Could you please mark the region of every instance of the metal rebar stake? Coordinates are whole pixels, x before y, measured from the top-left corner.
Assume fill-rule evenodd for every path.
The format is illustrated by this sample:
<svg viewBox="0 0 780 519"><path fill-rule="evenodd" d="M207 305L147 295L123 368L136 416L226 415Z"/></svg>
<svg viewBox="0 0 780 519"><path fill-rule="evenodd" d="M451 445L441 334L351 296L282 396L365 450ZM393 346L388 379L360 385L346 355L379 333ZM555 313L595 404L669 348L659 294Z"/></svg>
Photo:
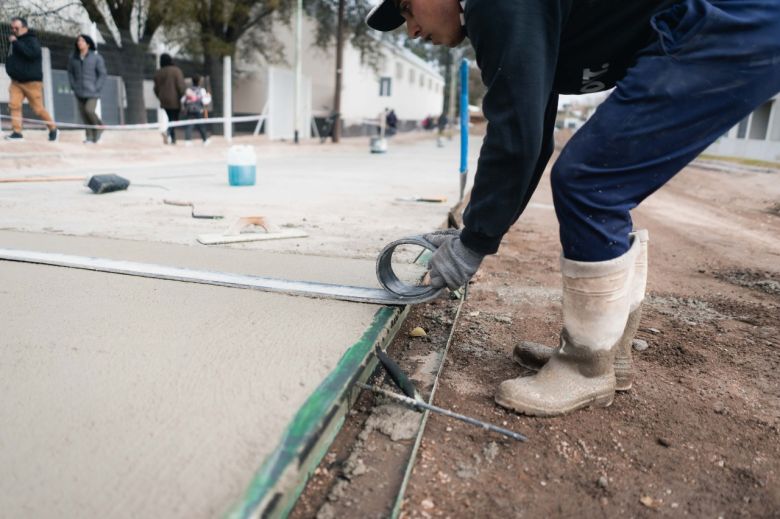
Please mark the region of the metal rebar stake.
<svg viewBox="0 0 780 519"><path fill-rule="evenodd" d="M415 409L425 409L437 413L477 426L481 428L507 436L519 441L525 442L529 439L522 434L497 426L442 408L402 395L380 388L359 382L355 382L358 387L386 396Z"/></svg>

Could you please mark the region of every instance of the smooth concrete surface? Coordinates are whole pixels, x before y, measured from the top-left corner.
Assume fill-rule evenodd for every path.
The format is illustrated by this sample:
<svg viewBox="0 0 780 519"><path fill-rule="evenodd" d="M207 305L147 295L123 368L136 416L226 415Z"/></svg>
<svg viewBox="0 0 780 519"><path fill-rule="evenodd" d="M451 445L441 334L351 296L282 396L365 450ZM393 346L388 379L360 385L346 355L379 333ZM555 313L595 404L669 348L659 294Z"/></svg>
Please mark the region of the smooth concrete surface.
<svg viewBox="0 0 780 519"><path fill-rule="evenodd" d="M358 341L379 307L267 294L254 291L180 283L54 267L2 262L0 266L0 314L4 323L0 353L0 506L5 517L213 517L223 514L238 497L263 460L275 447L290 418L338 361L348 347ZM254 265L245 265L242 251L217 250L196 261L191 247L146 243L141 254L137 243L89 238L36 237L44 249L80 249L99 256L144 259L181 265L229 266L248 273L277 271L286 258L266 253ZM343 271L332 258L298 257L295 262L308 277L328 278L333 282L360 282L373 272L371 262L355 260ZM7 246L29 246L30 237L0 233L0 241Z"/></svg>
<svg viewBox="0 0 780 519"><path fill-rule="evenodd" d="M238 244L236 248L373 259L385 244L398 238L431 230L445 221L447 210L457 202L459 190L457 141L447 141L447 146L439 149L429 134L415 144L390 141L387 154L369 154L368 138L338 146L308 145L297 148L276 143L257 146L257 185L239 188L227 185L226 149L174 148L170 153L179 155L182 164L155 161L141 162L125 159L109 160L99 155L76 170L49 169L44 163L33 171L24 170L24 175L83 175L117 173L132 181L129 190L96 196L79 183L0 184L0 228L74 235L87 235L196 245L197 235L223 233L238 216L264 216L271 227L304 230L309 238ZM225 215L223 220L192 219L190 208L163 204L165 200L193 201L197 214ZM400 200L416 197L447 197L447 203L423 203ZM20 172L0 170L0 177L20 176ZM479 142L473 143L472 153L475 157Z"/></svg>
<svg viewBox="0 0 780 519"><path fill-rule="evenodd" d="M301 405L369 326L378 306L365 305L0 261L0 516L15 517L217 517L234 505ZM163 160L134 150L76 149L66 142L52 167L30 165L38 155L0 161L3 165L18 160L18 170L0 167L0 177L74 174L61 164L80 164L79 174L117 172L133 181L129 191L95 196L78 183L0 184L0 247L67 253L299 280L375 286L374 261L383 244L406 235L425 232L442 224L458 193L457 147L437 148L432 140L396 146L385 156L370 155L367 142L334 147L274 145L258 146L258 185L250 188L229 188L223 161L206 150L173 149ZM195 236L225 229L233 216L263 214L273 226L304 228L311 238L215 247L197 245ZM224 212L224 221L191 219L188 208L164 205L163 198L194 200L197 212ZM447 205L396 201L396 197L449 196ZM72 159L78 157L93 152L94 160Z"/></svg>

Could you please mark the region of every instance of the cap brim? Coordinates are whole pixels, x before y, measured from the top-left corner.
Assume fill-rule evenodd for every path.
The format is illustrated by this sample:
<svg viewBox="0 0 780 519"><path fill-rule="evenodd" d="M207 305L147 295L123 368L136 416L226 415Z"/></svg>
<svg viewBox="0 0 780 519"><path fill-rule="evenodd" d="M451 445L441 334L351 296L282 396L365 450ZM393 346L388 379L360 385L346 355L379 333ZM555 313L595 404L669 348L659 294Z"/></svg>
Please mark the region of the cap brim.
<svg viewBox="0 0 780 519"><path fill-rule="evenodd" d="M368 26L376 30L384 32L391 31L396 29L405 23L404 19L401 15L396 5L396 0L385 0L374 7L368 14L366 18L366 22Z"/></svg>

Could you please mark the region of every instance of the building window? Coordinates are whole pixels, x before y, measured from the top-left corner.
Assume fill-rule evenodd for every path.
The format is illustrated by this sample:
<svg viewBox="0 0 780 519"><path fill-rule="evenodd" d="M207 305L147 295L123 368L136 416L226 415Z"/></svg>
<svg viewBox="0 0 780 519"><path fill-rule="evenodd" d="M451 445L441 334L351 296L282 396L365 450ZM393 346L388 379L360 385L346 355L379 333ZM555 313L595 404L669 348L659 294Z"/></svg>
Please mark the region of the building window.
<svg viewBox="0 0 780 519"><path fill-rule="evenodd" d="M414 69L410 69L409 72L409 80L410 84L414 84L415 80L415 73Z"/></svg>
<svg viewBox="0 0 780 519"><path fill-rule="evenodd" d="M400 80L404 79L403 78L403 73L404 71L403 64L397 61L396 66L396 78Z"/></svg>
<svg viewBox="0 0 780 519"><path fill-rule="evenodd" d="M749 139L758 140L766 140L768 131L769 118L771 112L772 100L762 105L753 112L750 124Z"/></svg>
<svg viewBox="0 0 780 519"><path fill-rule="evenodd" d="M425 83L425 79L423 75L421 73L419 80L419 85L420 87L424 87Z"/></svg>
<svg viewBox="0 0 780 519"><path fill-rule="evenodd" d="M737 138L740 139L744 139L746 138L748 122L749 120L749 116L739 122L737 129Z"/></svg>
<svg viewBox="0 0 780 519"><path fill-rule="evenodd" d="M770 132L769 139L773 141L780 141L780 102L773 101L772 110L774 112L772 117L769 118L772 120L772 128L770 128Z"/></svg>
<svg viewBox="0 0 780 519"><path fill-rule="evenodd" d="M432 79L429 78L428 81L428 88L429 90L433 90L433 83Z"/></svg>
<svg viewBox="0 0 780 519"><path fill-rule="evenodd" d="M391 96L391 92L392 78L388 77L381 77L380 80L380 91L379 93L380 97L387 97Z"/></svg>

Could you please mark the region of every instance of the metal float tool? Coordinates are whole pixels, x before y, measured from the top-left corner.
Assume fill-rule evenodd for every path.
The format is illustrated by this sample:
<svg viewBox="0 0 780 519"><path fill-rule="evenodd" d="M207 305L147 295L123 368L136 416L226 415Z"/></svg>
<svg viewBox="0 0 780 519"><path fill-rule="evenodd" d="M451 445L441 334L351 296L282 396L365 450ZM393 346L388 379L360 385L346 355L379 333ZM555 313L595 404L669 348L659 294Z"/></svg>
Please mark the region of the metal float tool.
<svg viewBox="0 0 780 519"><path fill-rule="evenodd" d="M221 286L308 297L333 299L363 303L390 305L420 304L435 299L443 293L444 289L421 285L409 285L400 280L392 269L392 256L399 245L417 245L433 252L437 247L420 236L411 236L388 244L381 252L377 260L376 271L381 288L373 288L271 278L250 275L191 269L154 264L63 254L0 248L0 260L55 266L158 279Z"/></svg>
<svg viewBox="0 0 780 519"><path fill-rule="evenodd" d="M185 207L189 207L191 210L191 217L197 219L221 219L225 217L222 215L218 215L196 214L194 204L193 202L187 201L178 200L164 199L163 202L164 204L169 205Z"/></svg>

